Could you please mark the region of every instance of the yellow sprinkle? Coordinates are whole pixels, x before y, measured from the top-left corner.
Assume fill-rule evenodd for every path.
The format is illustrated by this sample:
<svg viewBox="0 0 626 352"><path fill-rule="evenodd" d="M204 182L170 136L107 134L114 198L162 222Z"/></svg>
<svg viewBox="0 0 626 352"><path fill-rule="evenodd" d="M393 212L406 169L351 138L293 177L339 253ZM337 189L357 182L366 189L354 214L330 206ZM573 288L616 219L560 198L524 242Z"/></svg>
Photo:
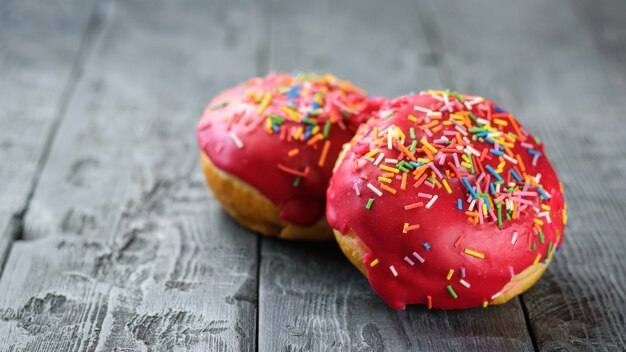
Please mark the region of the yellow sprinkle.
<svg viewBox="0 0 626 352"><path fill-rule="evenodd" d="M379 169L386 171L395 173L399 173L400 170L396 168L393 168L385 165L381 165L380 164Z"/></svg>
<svg viewBox="0 0 626 352"><path fill-rule="evenodd" d="M298 128L295 133L294 135L294 139L297 140L299 140L302 135L303 131L303 128L302 127L298 127Z"/></svg>
<svg viewBox="0 0 626 352"><path fill-rule="evenodd" d="M562 221L565 226L567 223L567 214L566 209L563 209L562 214Z"/></svg>
<svg viewBox="0 0 626 352"><path fill-rule="evenodd" d="M543 210L549 211L551 210L550 206L546 205L547 204L542 204L541 207Z"/></svg>
<svg viewBox="0 0 626 352"><path fill-rule="evenodd" d="M466 162L462 162L461 165L466 168L469 169L471 169L471 165Z"/></svg>
<svg viewBox="0 0 626 352"><path fill-rule="evenodd" d="M378 263L379 265L379 261L378 259L374 259L370 264L370 267L373 267L377 265Z"/></svg>
<svg viewBox="0 0 626 352"><path fill-rule="evenodd" d="M468 248L466 248L465 250L464 248L464 253L468 254L469 255L473 256L480 259L484 259L485 257L485 255L484 254L473 250Z"/></svg>
<svg viewBox="0 0 626 352"><path fill-rule="evenodd" d="M447 280L450 280L452 277L454 273L454 269L450 269L446 277Z"/></svg>
<svg viewBox="0 0 626 352"><path fill-rule="evenodd" d="M311 134L313 135L318 133L320 129L319 125L317 125L311 130Z"/></svg>
<svg viewBox="0 0 626 352"><path fill-rule="evenodd" d="M487 214L488 213L487 208L487 204L485 203L483 203L483 214Z"/></svg>
<svg viewBox="0 0 626 352"><path fill-rule="evenodd" d="M445 188L448 194L451 194L452 192L451 188L450 187L445 179L442 180L443 185Z"/></svg>
<svg viewBox="0 0 626 352"><path fill-rule="evenodd" d="M378 127L374 127L373 135L373 139L375 140L378 139L378 131L379 133Z"/></svg>
<svg viewBox="0 0 626 352"><path fill-rule="evenodd" d="M298 154L299 154L299 149L297 148L295 148L293 149L288 152L288 156L292 157Z"/></svg>
<svg viewBox="0 0 626 352"><path fill-rule="evenodd" d="M418 120L412 115L408 115L408 119L412 122L417 123Z"/></svg>
<svg viewBox="0 0 626 352"><path fill-rule="evenodd" d="M482 306L484 308L486 308L488 305L488 301L486 300L484 300Z"/></svg>
<svg viewBox="0 0 626 352"><path fill-rule="evenodd" d="M371 158L378 154L380 150L378 148L373 150L372 150L366 154L364 155L367 157Z"/></svg>
<svg viewBox="0 0 626 352"><path fill-rule="evenodd" d="M270 103L272 98L272 96L271 92L267 92L264 97L258 110L258 114L260 115L263 113Z"/></svg>
<svg viewBox="0 0 626 352"><path fill-rule="evenodd" d="M300 114L296 111L287 106L281 106L281 110L282 110L291 117L291 119L295 121L299 121L300 119Z"/></svg>
<svg viewBox="0 0 626 352"><path fill-rule="evenodd" d="M504 120L496 118L494 119L493 120L494 123L499 125L506 126L508 125L508 122Z"/></svg>
<svg viewBox="0 0 626 352"><path fill-rule="evenodd" d="M535 224L539 225L543 225L544 224L542 220L538 219L535 219L533 220Z"/></svg>
<svg viewBox="0 0 626 352"><path fill-rule="evenodd" d="M383 177L378 177L378 181L390 184L392 181L391 179Z"/></svg>
<svg viewBox="0 0 626 352"><path fill-rule="evenodd" d="M436 154L437 153L437 149L435 148L429 143L424 139L423 139L420 141L422 145L432 152Z"/></svg>
<svg viewBox="0 0 626 352"><path fill-rule="evenodd" d="M534 265L538 264L540 260L542 255L541 254L540 252L535 259L533 263L533 265Z"/></svg>

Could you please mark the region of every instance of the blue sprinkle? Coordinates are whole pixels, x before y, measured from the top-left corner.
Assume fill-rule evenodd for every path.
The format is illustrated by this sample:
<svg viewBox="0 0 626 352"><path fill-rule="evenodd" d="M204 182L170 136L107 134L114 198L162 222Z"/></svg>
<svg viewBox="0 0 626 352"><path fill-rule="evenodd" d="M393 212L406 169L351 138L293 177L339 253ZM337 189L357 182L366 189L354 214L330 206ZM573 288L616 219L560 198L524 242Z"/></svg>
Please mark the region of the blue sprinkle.
<svg viewBox="0 0 626 352"><path fill-rule="evenodd" d="M500 151L494 149L490 149L490 151L491 153L496 155L498 156L502 156L504 153Z"/></svg>
<svg viewBox="0 0 626 352"><path fill-rule="evenodd" d="M292 74L294 77L298 77L300 73L299 71L295 70L292 72Z"/></svg>
<svg viewBox="0 0 626 352"><path fill-rule="evenodd" d="M484 131L485 132L481 132L474 134L478 137L483 137L488 135L488 132Z"/></svg>
<svg viewBox="0 0 626 352"><path fill-rule="evenodd" d="M514 169L512 169L510 170L513 177L515 178L517 182L521 182L522 180L520 176L516 173Z"/></svg>
<svg viewBox="0 0 626 352"><path fill-rule="evenodd" d="M319 108L320 106L316 100L312 100L312 109L314 109L314 110Z"/></svg>
<svg viewBox="0 0 626 352"><path fill-rule="evenodd" d="M308 131L304 134L303 138L305 141L311 136L311 132L309 131Z"/></svg>
<svg viewBox="0 0 626 352"><path fill-rule="evenodd" d="M414 91L410 91L409 94L410 95L412 96L416 94Z"/></svg>
<svg viewBox="0 0 626 352"><path fill-rule="evenodd" d="M487 211L491 210L490 209L490 203L488 202L484 202L484 203L486 206Z"/></svg>
<svg viewBox="0 0 626 352"><path fill-rule="evenodd" d="M488 165L484 167L499 181L502 181L502 179L500 175L496 173L494 169L490 166Z"/></svg>
<svg viewBox="0 0 626 352"><path fill-rule="evenodd" d="M430 248L430 244L429 246L428 242L424 242L423 244L424 248L428 251Z"/></svg>
<svg viewBox="0 0 626 352"><path fill-rule="evenodd" d="M528 152L533 155L539 155L540 157L541 153L541 152L536 151L532 149L528 149Z"/></svg>
<svg viewBox="0 0 626 352"><path fill-rule="evenodd" d="M417 163L413 161L410 161L409 164L415 167L418 167L424 164L422 161L417 162Z"/></svg>
<svg viewBox="0 0 626 352"><path fill-rule="evenodd" d="M489 186L491 194L494 195L495 195L495 188L492 182L490 182Z"/></svg>
<svg viewBox="0 0 626 352"><path fill-rule="evenodd" d="M467 179L468 178L462 177L462 181L474 199L478 199L478 195L476 193L470 185Z"/></svg>
<svg viewBox="0 0 626 352"><path fill-rule="evenodd" d="M544 199L548 199L550 197L540 188L542 187L538 187L537 190L542 196Z"/></svg>
<svg viewBox="0 0 626 352"><path fill-rule="evenodd" d="M272 127L272 128L275 132L279 132L280 130L280 129L275 123Z"/></svg>
<svg viewBox="0 0 626 352"><path fill-rule="evenodd" d="M494 110L495 110L501 113L506 113L506 111L499 107L500 106L494 105Z"/></svg>
<svg viewBox="0 0 626 352"><path fill-rule="evenodd" d="M287 91L286 95L288 99L295 99L300 97L300 92L301 85L297 84L295 85L294 85Z"/></svg>
<svg viewBox="0 0 626 352"><path fill-rule="evenodd" d="M462 201L461 199L457 199L457 205L458 209L462 211Z"/></svg>
<svg viewBox="0 0 626 352"><path fill-rule="evenodd" d="M490 143L493 144L495 144L495 140L494 142L491 138L487 137L486 136L485 140Z"/></svg>

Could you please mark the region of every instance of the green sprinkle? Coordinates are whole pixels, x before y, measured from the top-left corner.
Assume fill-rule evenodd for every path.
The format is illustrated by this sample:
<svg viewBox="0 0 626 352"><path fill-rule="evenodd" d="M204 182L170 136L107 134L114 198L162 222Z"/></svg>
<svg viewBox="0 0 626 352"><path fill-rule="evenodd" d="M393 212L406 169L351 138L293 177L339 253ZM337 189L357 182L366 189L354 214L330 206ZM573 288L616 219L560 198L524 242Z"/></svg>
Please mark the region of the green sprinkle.
<svg viewBox="0 0 626 352"><path fill-rule="evenodd" d="M478 197L480 198L484 198L485 199L489 198L489 195L485 193L478 193Z"/></svg>
<svg viewBox="0 0 626 352"><path fill-rule="evenodd" d="M327 120L324 127L323 134L325 139L328 138L329 133L331 125L331 124L330 120Z"/></svg>
<svg viewBox="0 0 626 352"><path fill-rule="evenodd" d="M509 222L511 220L511 216L510 212L507 212L506 217L506 218Z"/></svg>
<svg viewBox="0 0 626 352"><path fill-rule="evenodd" d="M432 178L428 177L430 178L426 178L426 181L432 183L432 184L436 184L436 181Z"/></svg>
<svg viewBox="0 0 626 352"><path fill-rule="evenodd" d="M466 102L464 100L459 93L455 91L454 93L453 91L454 96L462 103Z"/></svg>
<svg viewBox="0 0 626 352"><path fill-rule="evenodd" d="M454 290L453 289L451 285L447 285L447 289L451 296L455 299L459 298L458 297L458 296Z"/></svg>
<svg viewBox="0 0 626 352"><path fill-rule="evenodd" d="M415 149L417 145L417 140L413 140L413 141L410 147L409 146L409 151L413 152Z"/></svg>
<svg viewBox="0 0 626 352"><path fill-rule="evenodd" d="M539 231L538 234L540 241L541 244L543 244L545 240L544 237L543 232L541 231Z"/></svg>
<svg viewBox="0 0 626 352"><path fill-rule="evenodd" d="M368 202L366 206L366 209L370 209L374 201L374 198L369 198Z"/></svg>
<svg viewBox="0 0 626 352"><path fill-rule="evenodd" d="M410 170L407 169L402 166L399 166L398 169L406 173L408 173Z"/></svg>
<svg viewBox="0 0 626 352"><path fill-rule="evenodd" d="M542 143L540 138L539 137L535 137L535 140L538 145L540 145Z"/></svg>
<svg viewBox="0 0 626 352"><path fill-rule="evenodd" d="M472 136L472 141L475 141L479 138L475 135Z"/></svg>
<svg viewBox="0 0 626 352"><path fill-rule="evenodd" d="M293 186L294 187L298 187L301 180L301 178L302 177L298 176L294 179Z"/></svg>
<svg viewBox="0 0 626 352"><path fill-rule="evenodd" d="M346 119L350 117L350 113L345 111L340 111L340 114L344 117L342 118L346 118Z"/></svg>
<svg viewBox="0 0 626 352"><path fill-rule="evenodd" d="M285 119L277 115L269 114L268 116L274 123L279 125L283 123L284 123Z"/></svg>
<svg viewBox="0 0 626 352"><path fill-rule="evenodd" d="M445 95L450 95L451 94L449 89L446 89L445 91Z"/></svg>
<svg viewBox="0 0 626 352"><path fill-rule="evenodd" d="M416 139L415 131L413 127L411 127L410 130L410 136L412 139Z"/></svg>
<svg viewBox="0 0 626 352"><path fill-rule="evenodd" d="M307 117L306 117L302 119L302 122L310 125L316 125L316 122L312 120Z"/></svg>
<svg viewBox="0 0 626 352"><path fill-rule="evenodd" d="M532 250L535 251L537 247L536 244L537 243L532 243Z"/></svg>
<svg viewBox="0 0 626 352"><path fill-rule="evenodd" d="M223 101L219 103L218 103L210 108L211 111L213 111L227 106L230 103L227 101Z"/></svg>
<svg viewBox="0 0 626 352"><path fill-rule="evenodd" d="M546 259L550 259L551 254L552 250L553 243L551 242L549 242L548 250L546 255Z"/></svg>
<svg viewBox="0 0 626 352"><path fill-rule="evenodd" d="M508 136L515 141L517 137L518 136L514 134L510 132L509 131Z"/></svg>
<svg viewBox="0 0 626 352"><path fill-rule="evenodd" d="M486 129L482 127L471 127L473 128L469 128L468 131L473 133L477 133L486 131Z"/></svg>
<svg viewBox="0 0 626 352"><path fill-rule="evenodd" d="M385 121L386 120L390 118L395 114L393 113L395 112L391 111L387 113L384 117Z"/></svg>
<svg viewBox="0 0 626 352"><path fill-rule="evenodd" d="M308 115L315 116L319 115L322 112L315 110L317 111L312 111L308 112Z"/></svg>
<svg viewBox="0 0 626 352"><path fill-rule="evenodd" d="M476 117L470 110L468 113L471 119L479 125L477 126L483 126L482 124L478 122Z"/></svg>
<svg viewBox="0 0 626 352"><path fill-rule="evenodd" d="M501 207L502 209L502 203L497 203L496 208L497 206L497 213L498 227L502 227L502 212Z"/></svg>

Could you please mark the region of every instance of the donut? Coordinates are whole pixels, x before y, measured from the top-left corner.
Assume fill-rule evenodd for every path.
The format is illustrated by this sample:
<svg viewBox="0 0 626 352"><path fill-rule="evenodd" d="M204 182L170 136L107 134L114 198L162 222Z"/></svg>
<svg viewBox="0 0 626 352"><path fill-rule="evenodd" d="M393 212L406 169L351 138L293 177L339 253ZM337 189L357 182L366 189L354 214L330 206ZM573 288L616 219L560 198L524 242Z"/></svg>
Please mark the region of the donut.
<svg viewBox="0 0 626 352"><path fill-rule="evenodd" d="M563 240L566 211L561 185L553 168L545 155L543 143L527 132L514 116L493 102L480 97L447 91L428 91L386 101L367 123L363 124L340 156L327 193L327 219L344 254L367 278L374 291L392 308L402 310L409 304L425 304L428 308L458 309L504 303L532 286L544 272Z"/></svg>
<svg viewBox="0 0 626 352"><path fill-rule="evenodd" d="M347 81L340 80L331 75L271 73L264 77L257 77L223 92L213 99L203 113L197 128L197 136L201 152L201 162L205 177L216 198L230 215L243 226L265 235L287 239L318 240L333 238L325 217L326 191L334 163L343 144L350 141L358 127L377 108L376 99L368 100L366 92Z"/></svg>

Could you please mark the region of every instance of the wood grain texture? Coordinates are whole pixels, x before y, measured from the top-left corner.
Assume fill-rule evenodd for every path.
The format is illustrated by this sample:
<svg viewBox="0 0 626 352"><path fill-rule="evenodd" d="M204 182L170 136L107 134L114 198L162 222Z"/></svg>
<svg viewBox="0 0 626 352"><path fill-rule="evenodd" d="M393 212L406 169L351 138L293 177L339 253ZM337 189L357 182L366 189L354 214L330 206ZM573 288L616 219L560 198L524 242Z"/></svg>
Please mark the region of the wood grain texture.
<svg viewBox="0 0 626 352"><path fill-rule="evenodd" d="M261 260L259 298L259 351L291 351L343 350L390 351L416 350L425 351L459 350L478 351L528 351L533 349L521 305L517 299L502 307L451 312L429 311L422 307L415 306L401 312L390 309L374 294L367 281L345 258L333 242L322 244L285 243L264 239L261 244ZM394 2L393 6L380 1L367 1L356 4L346 1L320 1L294 5L291 1L271 1L270 68L285 70L295 69L333 72L363 86L370 94L392 96L434 87L441 87L440 77L448 72L441 68L440 55L441 50L436 41L429 40L419 22L424 14L411 2ZM321 25L321 21L334 25Z"/></svg>
<svg viewBox="0 0 626 352"><path fill-rule="evenodd" d="M27 204L27 200L35 182L51 136L67 97L71 92L81 64L80 55L88 50L86 45L81 45L97 24L88 25L94 1L69 0L61 2L56 6L40 6L39 1L30 0L0 2L0 201L0 273L10 245L18 233L22 216Z"/></svg>
<svg viewBox="0 0 626 352"><path fill-rule="evenodd" d="M210 97L225 87L238 83L255 72L254 5L249 1L208 2L201 0L184 2L133 0L129 1L103 1L98 8L104 27L50 150L49 158L25 218L24 239L15 243L0 284L0 350L56 351L145 350L249 351L255 348L257 299L257 237L236 226L211 197L200 172L195 127L200 114Z"/></svg>
<svg viewBox="0 0 626 352"><path fill-rule="evenodd" d="M626 223L623 210L626 205L626 155L625 151L626 109L623 93L626 89L623 67L611 54L613 45L598 43L598 39L609 30L605 27L598 27L603 34L592 33L593 26L585 26L580 12L567 1L532 1L523 3L480 1L453 4L423 0L419 6L431 10L434 30L438 32L452 88L485 95L494 99L516 114L529 130L545 140L547 153L557 170L564 185L569 219L564 246L542 280L523 296L537 348L547 351L558 350L610 351L626 349L626 284L626 270L621 258L626 249L623 233ZM605 14L596 14L596 22L604 22Z"/></svg>

